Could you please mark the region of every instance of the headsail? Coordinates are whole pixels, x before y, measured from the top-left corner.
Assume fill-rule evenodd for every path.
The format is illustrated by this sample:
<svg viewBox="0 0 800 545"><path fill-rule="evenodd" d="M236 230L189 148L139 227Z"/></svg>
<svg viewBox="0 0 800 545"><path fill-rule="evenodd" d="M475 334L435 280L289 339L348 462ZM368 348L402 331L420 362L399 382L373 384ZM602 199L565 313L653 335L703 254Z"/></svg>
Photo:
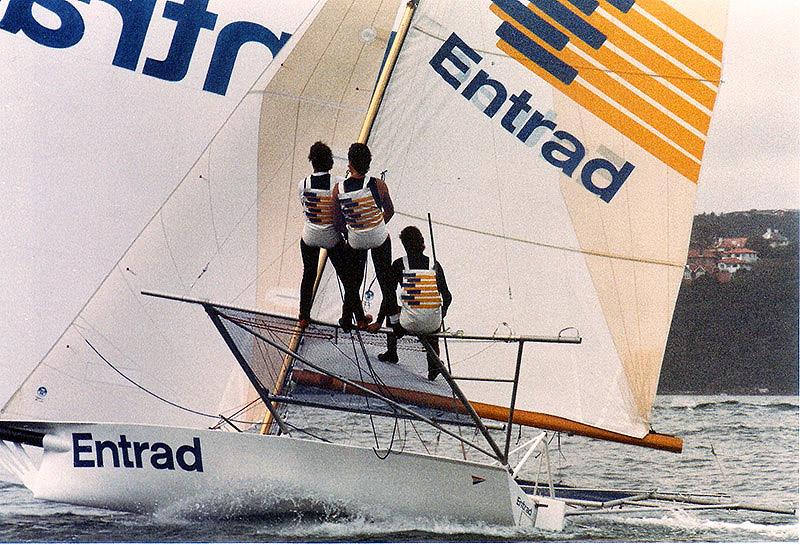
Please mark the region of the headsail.
<svg viewBox="0 0 800 545"><path fill-rule="evenodd" d="M266 222L276 228L285 224L287 211L270 219L276 196L296 195L291 191L304 170L292 168L308 150L307 139L332 139L337 130L356 124L348 120L364 111L369 94L384 51L398 1L343 2L306 0L299 2L221 2L209 8L236 22L255 20L274 30L283 42L273 55L245 42L250 32L267 42L268 34L252 25L237 26L217 39L231 48L241 45L248 64L237 67L227 96L239 93L229 118L209 132L184 170L172 180L173 192L54 347L0 413L4 419L82 420L191 425L205 425L219 414L231 415L257 397L201 309L141 296L140 290L154 289L247 306L258 306L265 295L264 285L280 286L280 278L271 267L285 250L295 250L301 231L292 229L277 245L263 230ZM301 106L316 126L305 125L283 111L283 100ZM223 63L227 57L214 55L214 41L199 41L196 53ZM298 68L326 66L310 80L298 78ZM343 53L346 48L348 56L326 65L316 57ZM196 94L186 91L185 101L195 100L197 92L212 96L201 80ZM337 65L352 73L350 78L331 80ZM304 109L315 105L326 111L324 115ZM196 10L205 1L185 3ZM336 137L343 142L356 136L344 134ZM299 273L286 275L299 285ZM261 420L252 414L238 420ZM175 403L171 407L154 395ZM310 40L318 47L307 50ZM279 250L269 255L264 248Z"/></svg>
<svg viewBox="0 0 800 545"><path fill-rule="evenodd" d="M520 409L563 418L634 437L645 436L689 238L703 145L720 80L725 3L653 0L584 2L422 0L418 8L370 139L374 168L386 168L397 215L389 227L395 235L406 224L416 224L426 233L425 212L432 213L439 261L445 266L454 301L447 319L449 326L477 332L555 333L566 327L578 328L584 344L571 347L538 347L526 352L517 404ZM476 377L513 377L514 347L495 346L490 354L454 347L450 354L454 374ZM508 406L509 386L464 381L461 386L471 401ZM318 295L318 317L330 320L338 294L329 282Z"/></svg>

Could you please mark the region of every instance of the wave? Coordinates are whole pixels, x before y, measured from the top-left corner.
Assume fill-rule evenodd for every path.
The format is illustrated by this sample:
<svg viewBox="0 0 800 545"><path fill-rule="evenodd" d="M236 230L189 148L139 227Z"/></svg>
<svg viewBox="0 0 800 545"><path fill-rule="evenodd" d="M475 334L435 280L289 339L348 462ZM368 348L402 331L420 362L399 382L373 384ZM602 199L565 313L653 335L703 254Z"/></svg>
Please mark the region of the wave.
<svg viewBox="0 0 800 545"><path fill-rule="evenodd" d="M661 409L685 409L702 411L722 408L765 409L776 411L787 411L796 412L800 407L797 403L793 403L782 401L774 401L762 403L729 399L724 399L716 401L706 401L682 404L681 403L662 406Z"/></svg>
<svg viewBox="0 0 800 545"><path fill-rule="evenodd" d="M799 523L785 524L762 524L746 520L734 522L706 519L686 511L678 510L662 517L654 517L618 518L623 524L643 526L661 526L678 530L694 532L714 532L735 534L739 536L746 534L753 534L774 540L785 541L797 541L800 530Z"/></svg>

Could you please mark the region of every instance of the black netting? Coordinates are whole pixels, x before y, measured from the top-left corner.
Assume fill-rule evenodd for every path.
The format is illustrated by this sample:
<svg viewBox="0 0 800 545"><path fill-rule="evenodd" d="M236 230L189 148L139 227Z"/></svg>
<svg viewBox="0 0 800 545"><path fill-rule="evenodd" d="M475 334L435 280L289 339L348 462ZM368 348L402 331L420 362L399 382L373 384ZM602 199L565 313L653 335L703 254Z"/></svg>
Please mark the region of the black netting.
<svg viewBox="0 0 800 545"><path fill-rule="evenodd" d="M287 401L308 405L362 413L405 417L409 415L374 397L365 394L344 383L350 381L413 409L426 417L441 422L467 424L471 422L462 412L448 384L440 377L435 381L427 380L428 366L425 349L415 336L401 337L397 344L399 364L379 362L377 355L386 350L386 333L346 332L334 325L312 324L307 326L296 352L309 363L295 361L282 387L275 389L286 354L270 344L267 340L289 350L291 340L297 333L297 320L259 313L214 307L212 312L216 314L223 333L229 339L242 363L247 366L263 392L278 393Z"/></svg>

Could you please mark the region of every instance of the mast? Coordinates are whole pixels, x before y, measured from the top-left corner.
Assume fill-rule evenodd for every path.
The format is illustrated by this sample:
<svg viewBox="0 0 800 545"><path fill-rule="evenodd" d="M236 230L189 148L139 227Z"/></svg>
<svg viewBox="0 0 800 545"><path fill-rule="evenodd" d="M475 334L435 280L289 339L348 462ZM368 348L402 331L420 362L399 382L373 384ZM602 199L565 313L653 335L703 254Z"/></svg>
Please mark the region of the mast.
<svg viewBox="0 0 800 545"><path fill-rule="evenodd" d="M366 143L377 115L387 87L417 6L419 0L408 0L398 30L377 81L357 142ZM303 333L299 328L290 339L289 346L273 389L273 395L280 395L284 386L288 372L294 361L293 353L297 351ZM327 262L327 251L323 248L320 253L317 274L313 290L312 301L316 294ZM277 409L277 403L272 401L272 406L266 413L260 430L260 434L268 434L273 423L273 414Z"/></svg>

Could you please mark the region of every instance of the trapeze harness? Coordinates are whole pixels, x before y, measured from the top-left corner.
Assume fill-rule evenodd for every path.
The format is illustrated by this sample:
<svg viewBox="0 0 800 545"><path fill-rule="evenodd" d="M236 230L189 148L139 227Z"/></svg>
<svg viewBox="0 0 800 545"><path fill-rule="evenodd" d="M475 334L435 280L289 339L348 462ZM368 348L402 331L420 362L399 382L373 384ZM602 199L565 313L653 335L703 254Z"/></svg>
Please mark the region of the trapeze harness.
<svg viewBox="0 0 800 545"><path fill-rule="evenodd" d="M438 289L435 266L429 269L411 269L407 255L403 260L403 269L401 285L401 300L400 325L406 330L412 333L432 333L438 331L442 323L442 298Z"/></svg>
<svg viewBox="0 0 800 545"><path fill-rule="evenodd" d="M344 192L344 181L338 182L338 199L345 221L348 234L348 244L354 249L370 249L379 247L384 243L388 235L388 231L385 224L382 209L377 203L370 184L375 185L377 178L372 178L362 188L348 192Z"/></svg>
<svg viewBox="0 0 800 545"><path fill-rule="evenodd" d="M303 182L302 204L306 218L303 231L302 239L309 246L330 249L336 246L342 238L334 225L335 210L330 185L330 175L328 174L323 182L328 189L312 188L311 177L305 178ZM321 176L316 180L322 180Z"/></svg>

